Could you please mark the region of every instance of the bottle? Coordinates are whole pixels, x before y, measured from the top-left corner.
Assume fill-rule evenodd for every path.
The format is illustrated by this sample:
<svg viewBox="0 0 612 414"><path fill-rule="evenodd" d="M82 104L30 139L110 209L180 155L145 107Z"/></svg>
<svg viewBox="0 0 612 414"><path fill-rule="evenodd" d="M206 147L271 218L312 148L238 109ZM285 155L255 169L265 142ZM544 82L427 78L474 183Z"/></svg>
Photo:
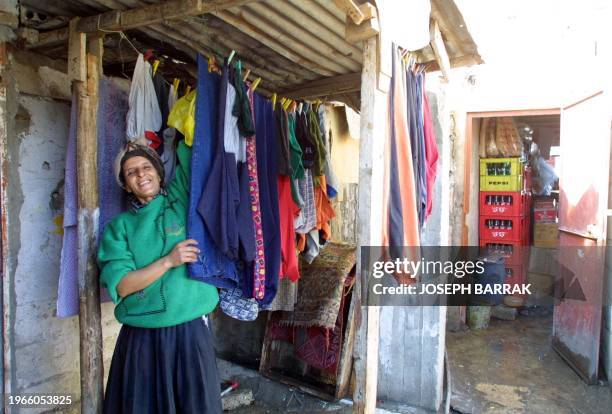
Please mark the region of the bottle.
<svg viewBox="0 0 612 414"><path fill-rule="evenodd" d="M512 230L513 225L512 224L512 220L508 220L508 229L511 230Z"/></svg>
<svg viewBox="0 0 612 414"><path fill-rule="evenodd" d="M506 224L505 226L506 221L504 220L500 220L500 227L498 227L502 230L505 230L506 228Z"/></svg>
<svg viewBox="0 0 612 414"><path fill-rule="evenodd" d="M493 226L494 229L499 229L499 220L495 220Z"/></svg>

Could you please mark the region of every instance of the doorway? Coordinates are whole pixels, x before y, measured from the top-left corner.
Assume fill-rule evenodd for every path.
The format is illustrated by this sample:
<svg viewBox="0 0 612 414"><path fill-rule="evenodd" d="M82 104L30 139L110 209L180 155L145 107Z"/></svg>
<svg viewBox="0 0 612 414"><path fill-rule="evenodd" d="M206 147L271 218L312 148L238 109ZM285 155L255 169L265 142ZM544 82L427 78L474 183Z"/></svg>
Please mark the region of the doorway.
<svg viewBox="0 0 612 414"><path fill-rule="evenodd" d="M563 216L570 206L562 186L575 181L568 178L567 168L577 157L564 151L572 147L567 135L576 134L572 127L576 112L571 105L562 109L469 113L467 119L464 159L464 176L462 245L486 246L505 254L506 283L532 283L534 293L529 297L519 297L490 308L491 315L487 327L463 325L461 330L448 333L446 342L452 377L452 407L458 412L470 413L493 412L608 412L612 404L612 393L608 387L596 385L605 377L589 378L588 367L573 364L572 353L562 347L569 338L576 338L576 332L569 333L567 320L559 318L559 307L554 306L555 282L558 272L558 253L570 220ZM501 150L496 154L486 153L489 135L481 128L496 122L513 124L524 148L520 157L505 157ZM508 179L513 173L520 174L513 184ZM496 175L494 180L483 180L482 175ZM467 307L463 313L466 323L470 312ZM511 169L516 160L519 166L515 171ZM565 158L566 175L562 173ZM497 216L501 210L507 215Z"/></svg>

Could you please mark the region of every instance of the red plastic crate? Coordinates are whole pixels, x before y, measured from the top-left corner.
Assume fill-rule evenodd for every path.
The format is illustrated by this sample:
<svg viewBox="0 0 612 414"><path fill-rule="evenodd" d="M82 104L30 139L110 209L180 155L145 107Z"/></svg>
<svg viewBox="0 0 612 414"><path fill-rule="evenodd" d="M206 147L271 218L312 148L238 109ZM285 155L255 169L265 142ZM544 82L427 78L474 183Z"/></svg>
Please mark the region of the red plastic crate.
<svg viewBox="0 0 612 414"><path fill-rule="evenodd" d="M485 240L492 240L524 242L525 236L526 217L504 217L481 215L479 220L480 222L479 231L480 229L479 238Z"/></svg>
<svg viewBox="0 0 612 414"><path fill-rule="evenodd" d="M528 264L529 256L529 247L522 244L522 242L516 242L508 241L501 243L495 240L486 240L480 239L480 246L486 248L486 253L501 254L505 259L505 266L523 266Z"/></svg>
<svg viewBox="0 0 612 414"><path fill-rule="evenodd" d="M494 192L482 191L480 194L479 214L482 215L502 217L513 217L525 215L525 205L527 202L527 194L522 192Z"/></svg>

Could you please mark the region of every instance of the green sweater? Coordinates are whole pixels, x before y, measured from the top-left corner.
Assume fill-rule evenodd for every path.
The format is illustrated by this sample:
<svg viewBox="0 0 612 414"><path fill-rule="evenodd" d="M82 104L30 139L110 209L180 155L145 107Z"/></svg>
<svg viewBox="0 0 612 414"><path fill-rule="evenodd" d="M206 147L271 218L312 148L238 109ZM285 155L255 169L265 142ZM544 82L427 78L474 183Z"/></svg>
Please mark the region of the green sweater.
<svg viewBox="0 0 612 414"><path fill-rule="evenodd" d="M115 305L115 315L118 321L131 326L149 328L168 327L192 320L214 310L218 302L218 293L214 286L188 278L187 266L183 265L170 269L161 277L141 291L122 297L117 294L117 285L127 273L147 266L170 252L177 243L186 239L186 227L189 198L189 186L191 149L181 142L177 148L178 164L176 174L167 189L167 195L160 195L138 210L131 210L118 215L106 227L98 250L98 260L101 271L101 284L107 288Z"/></svg>

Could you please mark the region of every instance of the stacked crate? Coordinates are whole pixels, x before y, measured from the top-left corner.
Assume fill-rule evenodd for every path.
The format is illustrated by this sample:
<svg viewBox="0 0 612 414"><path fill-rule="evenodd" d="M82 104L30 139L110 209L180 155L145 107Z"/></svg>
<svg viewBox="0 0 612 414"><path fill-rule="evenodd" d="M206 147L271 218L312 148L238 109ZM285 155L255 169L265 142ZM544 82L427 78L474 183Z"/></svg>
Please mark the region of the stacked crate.
<svg viewBox="0 0 612 414"><path fill-rule="evenodd" d="M502 254L506 259L506 284L521 284L525 282L530 236L530 216L531 194L530 188L531 176L529 167L524 166L518 158L480 158L480 191L479 214L479 239L481 247L486 247L487 251Z"/></svg>

